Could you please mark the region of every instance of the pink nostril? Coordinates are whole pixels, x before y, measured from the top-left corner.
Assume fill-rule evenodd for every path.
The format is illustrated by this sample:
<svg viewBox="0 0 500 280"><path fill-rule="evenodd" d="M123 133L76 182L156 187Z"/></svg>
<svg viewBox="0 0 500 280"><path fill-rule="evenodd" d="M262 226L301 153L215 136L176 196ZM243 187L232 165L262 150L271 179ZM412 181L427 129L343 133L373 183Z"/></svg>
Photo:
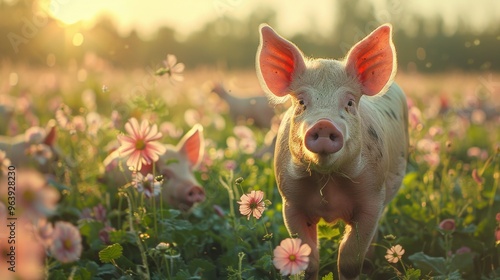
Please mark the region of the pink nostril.
<svg viewBox="0 0 500 280"><path fill-rule="evenodd" d="M335 125L332 121L325 119L321 119L306 131L304 142L306 148L310 151L314 153L321 154L329 154L337 152L342 148L343 144L343 136L339 129Z"/></svg>

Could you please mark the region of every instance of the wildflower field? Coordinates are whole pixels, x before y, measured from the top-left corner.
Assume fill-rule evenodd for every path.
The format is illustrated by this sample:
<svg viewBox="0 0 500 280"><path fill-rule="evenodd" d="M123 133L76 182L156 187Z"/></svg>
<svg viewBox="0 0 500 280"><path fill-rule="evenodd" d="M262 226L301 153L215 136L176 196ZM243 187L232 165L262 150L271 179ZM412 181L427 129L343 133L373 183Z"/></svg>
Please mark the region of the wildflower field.
<svg viewBox="0 0 500 280"><path fill-rule="evenodd" d="M186 69L171 56L164 62L133 71L117 70L96 56L88 55L82 65L71 65L66 69L38 69L20 65L6 65L0 69L0 134L10 136L25 134L28 143L39 147L22 156L32 156L35 163L17 167L1 150L0 213L3 228L0 234L0 279L289 279L302 279L310 250L287 232L282 215L282 202L276 186L271 145L277 127L258 128L250 121L230 119L228 105L211 91L215 83L221 82L236 95L262 95L254 71L223 71L211 69ZM374 255L361 279L498 279L500 275L500 190L500 76L488 73L456 73L425 75L414 73L399 73L395 79L407 94L410 120L410 153L406 175L399 193L386 209L380 221ZM159 156L166 150L158 143L176 145L185 134L199 123L203 128L203 158L193 170L195 177L204 190L204 198L192 207L180 208L160 198L170 177L158 175L154 167L150 175L123 181L129 165L136 169L159 160L166 166L174 162ZM320 248L320 279L337 279L337 252L344 228L342 221L332 226L320 221L318 233ZM116 149L122 152L123 160L110 171L103 162ZM48 124L55 128L55 138L47 151L46 130ZM49 164L49 172L41 172L38 164ZM284 108L276 107L276 116L283 112Z"/></svg>

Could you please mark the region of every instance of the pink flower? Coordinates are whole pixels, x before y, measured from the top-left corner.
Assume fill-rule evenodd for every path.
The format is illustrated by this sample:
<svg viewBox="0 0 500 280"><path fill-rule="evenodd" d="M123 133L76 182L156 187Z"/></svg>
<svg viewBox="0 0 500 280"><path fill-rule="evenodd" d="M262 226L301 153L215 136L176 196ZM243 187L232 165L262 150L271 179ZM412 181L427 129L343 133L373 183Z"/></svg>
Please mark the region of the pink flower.
<svg viewBox="0 0 500 280"><path fill-rule="evenodd" d="M26 153L32 157L42 166L49 162L54 156L52 150L48 145L44 144L31 144L27 149Z"/></svg>
<svg viewBox="0 0 500 280"><path fill-rule="evenodd" d="M31 218L43 218L52 215L56 209L57 203L59 201L60 195L56 189L48 185L44 177L39 172L30 170L17 170L16 177L17 181L16 194L16 202L17 206L15 210ZM7 183L4 184L0 181L0 185L7 185Z"/></svg>
<svg viewBox="0 0 500 280"><path fill-rule="evenodd" d="M165 68L159 73L167 74L171 81L174 82L181 82L185 79L182 75L183 70L184 72L185 66L183 63L177 63L177 59L175 55L169 54L167 54L167 58L163 62L165 66Z"/></svg>
<svg viewBox="0 0 500 280"><path fill-rule="evenodd" d="M454 231L456 227L454 219L446 219L442 221L441 221L439 225L439 228L446 231Z"/></svg>
<svg viewBox="0 0 500 280"><path fill-rule="evenodd" d="M70 223L62 221L60 221L55 224L53 237L53 241L51 245L50 250L52 254L56 259L62 263L68 263L73 262L79 259L82 251L81 236L79 230L75 226Z"/></svg>
<svg viewBox="0 0 500 280"><path fill-rule="evenodd" d="M240 204L239 210L241 214L247 216L247 220L253 215L257 219L261 218L262 213L265 209L265 202L263 201L264 193L259 190L257 191L251 191L250 194L246 194L242 195L237 203Z"/></svg>
<svg viewBox="0 0 500 280"><path fill-rule="evenodd" d="M154 197L160 194L161 186L162 182L156 181L152 174L148 173L145 177L142 173L138 172L136 175L135 184L138 191L142 193L148 198Z"/></svg>
<svg viewBox="0 0 500 280"><path fill-rule="evenodd" d="M301 239L296 239L288 238L281 241L280 245L275 248L273 252L274 256L273 261L274 266L280 270L281 275L294 275L299 273L307 268L309 261L309 256L311 252L311 247L307 244L301 244Z"/></svg>
<svg viewBox="0 0 500 280"><path fill-rule="evenodd" d="M44 266L44 248L37 238L33 230L33 225L26 219L21 218L16 221L15 226L15 243L8 243L8 237L11 236L9 227L4 227L0 232L0 262L2 265L0 271L0 279L31 279L36 280L41 279L45 279ZM9 267L13 267L14 271L8 270ZM13 245L14 250L11 249Z"/></svg>
<svg viewBox="0 0 500 280"><path fill-rule="evenodd" d="M402 257L405 252L401 245L397 244L397 245L390 247L392 248L387 249L385 259L390 263L397 263Z"/></svg>
<svg viewBox="0 0 500 280"><path fill-rule="evenodd" d="M456 254L459 255L472 252L470 248L466 246L462 246L464 247L461 247L456 250Z"/></svg>
<svg viewBox="0 0 500 280"><path fill-rule="evenodd" d="M122 158L128 157L127 165L135 170L141 170L143 164L146 165L150 165L158 160L160 155L166 151L165 147L160 143L156 141L162 137L162 134L158 130L156 125L150 127L147 120L143 120L140 125L136 118L132 118L125 124L125 129L129 135L119 135L118 139L121 145L118 150Z"/></svg>
<svg viewBox="0 0 500 280"><path fill-rule="evenodd" d="M499 224L500 223L500 212L496 214L496 220Z"/></svg>

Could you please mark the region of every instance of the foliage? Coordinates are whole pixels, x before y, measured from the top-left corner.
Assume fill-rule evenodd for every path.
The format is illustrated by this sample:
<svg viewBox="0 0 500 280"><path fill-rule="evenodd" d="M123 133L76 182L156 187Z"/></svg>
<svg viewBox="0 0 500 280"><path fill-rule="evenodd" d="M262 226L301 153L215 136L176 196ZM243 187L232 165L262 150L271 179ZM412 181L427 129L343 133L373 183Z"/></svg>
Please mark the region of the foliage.
<svg viewBox="0 0 500 280"><path fill-rule="evenodd" d="M85 129L58 124L58 146L74 165L70 166L60 158L52 182L62 195L57 212L50 221L66 220L78 225L85 249L77 262L63 265L51 256L46 257L48 279L203 279L284 279L272 265L273 249L287 236L281 212L282 204L275 182L270 153L257 158L253 153L245 153L229 144L228 138L238 139L233 130L236 125L218 105L218 100L205 96L190 96L193 91L200 91L202 80L176 88L160 80L142 96L132 99L126 92L149 76L129 77L115 69L104 91L100 76L90 69L85 83L70 83L69 87L57 87L50 90L33 87L28 97L40 123L55 117L49 109L50 101L66 103L69 122L80 116L85 118L96 111L101 118L100 124L93 133L89 122ZM389 205L381 221L377 240L370 270L362 275L361 279L493 279L500 275L499 250L495 245L496 213L500 213L500 157L498 117L476 119L467 113L468 107L450 106L436 113L427 109L428 96L411 95L410 115L416 118L410 123L411 149L408 171L398 195ZM173 209L159 200L147 199L130 184L116 185L113 180L101 180L104 173L103 160L109 154L108 146L123 129L123 123L131 117L146 118L159 125L166 124L163 142L175 144L182 134L176 131L186 131L196 122L203 123L206 140L206 157L195 175L206 191L207 200L188 211ZM321 220L319 227L321 279L339 279L336 271L338 246L344 227L341 222L332 227ZM266 209L260 219L243 217L237 210L239 197L253 190L261 190L265 193ZM385 257L387 250L399 243L405 251L397 263L389 263ZM263 147L267 131L242 123L252 129L258 147ZM32 125L24 115L16 114L8 120L23 129ZM106 214L103 220L94 215L85 217L84 212L102 206ZM20 85L9 88L9 96L20 99L23 91ZM444 219L453 219L454 228L449 230L439 227ZM93 102L80 97L86 89L95 98ZM121 121L113 125L112 110L119 112ZM472 109L486 112L487 108L479 106ZM418 110L420 119L413 115Z"/></svg>

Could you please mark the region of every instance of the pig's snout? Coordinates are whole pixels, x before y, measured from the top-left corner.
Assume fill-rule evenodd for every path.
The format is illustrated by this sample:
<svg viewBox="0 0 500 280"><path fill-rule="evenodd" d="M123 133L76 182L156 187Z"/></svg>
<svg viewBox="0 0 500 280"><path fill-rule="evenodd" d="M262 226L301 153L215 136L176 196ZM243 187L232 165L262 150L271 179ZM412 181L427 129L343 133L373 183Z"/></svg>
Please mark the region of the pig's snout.
<svg viewBox="0 0 500 280"><path fill-rule="evenodd" d="M339 129L335 126L333 122L327 119L321 119L306 131L304 141L305 146L310 152L318 154L330 154L338 152L343 146L343 136Z"/></svg>
<svg viewBox="0 0 500 280"><path fill-rule="evenodd" d="M203 202L205 199L205 193L204 189L199 186L193 186L189 188L187 192L187 201L194 204L194 203Z"/></svg>

